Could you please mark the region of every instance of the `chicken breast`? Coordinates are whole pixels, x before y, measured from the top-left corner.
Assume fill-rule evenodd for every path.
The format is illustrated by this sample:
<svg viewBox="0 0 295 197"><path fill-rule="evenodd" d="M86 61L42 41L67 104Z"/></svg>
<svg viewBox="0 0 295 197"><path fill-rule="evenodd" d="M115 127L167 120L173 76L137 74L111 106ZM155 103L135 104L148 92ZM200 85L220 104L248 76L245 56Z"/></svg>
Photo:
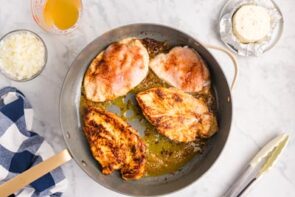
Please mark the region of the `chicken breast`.
<svg viewBox="0 0 295 197"><path fill-rule="evenodd" d="M119 42L111 44L106 50L102 52L93 60L85 74L84 81L84 88L87 99L96 102L101 102L114 99L119 96L123 96L136 86L147 76L148 72L149 57L148 53L146 49L141 42L141 41L135 38L127 38Z"/></svg>
<svg viewBox="0 0 295 197"><path fill-rule="evenodd" d="M150 67L158 77L165 81L169 84L173 86L186 92L197 92L202 90L204 86L206 86L210 84L209 76L209 72L204 62L197 52L191 48L185 47L174 47L170 52L166 54L162 53L158 55L153 59L151 60L149 65Z"/></svg>
<svg viewBox="0 0 295 197"><path fill-rule="evenodd" d="M123 120L119 117L111 112L107 112L103 110L91 108L87 113L84 120L84 125L83 129L86 136L92 153L95 159L101 164L102 168L102 173L107 174L111 174L115 170L120 170L123 178L127 180L128 179L137 179L141 178L144 174L145 170L146 158L146 148L144 143L136 131Z"/></svg>
<svg viewBox="0 0 295 197"><path fill-rule="evenodd" d="M182 91L175 88L152 88L147 90L143 92L138 93L136 97L138 103L142 110L144 115L150 123L156 127L158 132L165 136L174 141L181 142L189 142L193 141L198 137L207 138L213 135L217 130L217 122L215 117L213 113L209 111L207 105L201 100L197 99L190 95Z"/></svg>

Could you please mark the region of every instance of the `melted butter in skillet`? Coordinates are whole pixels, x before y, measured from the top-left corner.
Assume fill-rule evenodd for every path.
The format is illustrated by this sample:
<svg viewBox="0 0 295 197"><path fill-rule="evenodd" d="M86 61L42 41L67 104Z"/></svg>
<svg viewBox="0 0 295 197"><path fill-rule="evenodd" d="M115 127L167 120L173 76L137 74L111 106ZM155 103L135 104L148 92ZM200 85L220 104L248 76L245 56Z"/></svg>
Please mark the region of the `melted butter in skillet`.
<svg viewBox="0 0 295 197"><path fill-rule="evenodd" d="M136 122L141 127L135 129L139 130L143 129L143 138L146 144L147 148L146 176L157 176L169 173L173 173L180 169L197 154L200 154L205 144L205 140L196 140L195 142L187 143L176 143L161 135L156 131L155 127L151 125L148 121L146 121L139 107L133 98L137 93L153 87L168 87L170 86L161 80L150 70L146 79L135 88L126 96L120 97L112 101L102 102L98 103L92 102L86 99L82 90L80 105L81 116L83 117L85 109L89 107L97 107L112 111L127 121L132 125L132 122ZM151 58L161 52L167 52L169 49L165 43L156 41L151 39L143 39L142 41L148 51ZM211 93L210 89L206 89L199 93L193 96L203 99L208 104L210 109L213 110L214 99Z"/></svg>

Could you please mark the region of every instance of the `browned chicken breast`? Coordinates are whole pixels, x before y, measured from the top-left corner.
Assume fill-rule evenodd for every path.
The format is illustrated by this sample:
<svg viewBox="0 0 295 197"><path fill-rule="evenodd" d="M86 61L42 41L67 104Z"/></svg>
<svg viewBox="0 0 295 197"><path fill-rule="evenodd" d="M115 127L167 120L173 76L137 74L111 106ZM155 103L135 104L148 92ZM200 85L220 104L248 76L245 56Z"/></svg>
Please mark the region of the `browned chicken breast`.
<svg viewBox="0 0 295 197"><path fill-rule="evenodd" d="M143 112L148 121L157 128L158 132L165 136L174 141L181 142L189 142L194 141L198 137L207 138L213 135L217 130L217 123L216 118L213 113L209 111L207 105L201 100L197 99L190 95L182 91L175 88L164 88L160 87L158 88L152 88L147 90L143 92L138 93L136 97L137 101Z"/></svg>
<svg viewBox="0 0 295 197"><path fill-rule="evenodd" d="M166 54L162 53L158 55L153 59L150 62L149 66L154 72L157 76L171 85L186 92L197 92L202 90L204 86L206 86L210 84L209 76L209 72L204 62L197 52L191 48L185 47L174 47L170 52Z"/></svg>
<svg viewBox="0 0 295 197"><path fill-rule="evenodd" d="M84 88L87 99L96 102L101 102L114 99L119 96L123 96L136 86L146 77L148 72L149 56L147 50L139 40L135 38L126 38L119 42L110 45L106 50L102 52L93 60L85 74L84 81Z"/></svg>
<svg viewBox="0 0 295 197"><path fill-rule="evenodd" d="M145 154L146 149L144 143L136 131L123 120L115 114L98 109L91 108L87 113L84 120L84 125L83 129L88 141L91 151L95 159L101 164L102 168L102 172L105 174L111 174L115 170L120 170L123 178L127 180L128 179L137 179L141 178L144 174L145 170L145 165L146 161Z"/></svg>

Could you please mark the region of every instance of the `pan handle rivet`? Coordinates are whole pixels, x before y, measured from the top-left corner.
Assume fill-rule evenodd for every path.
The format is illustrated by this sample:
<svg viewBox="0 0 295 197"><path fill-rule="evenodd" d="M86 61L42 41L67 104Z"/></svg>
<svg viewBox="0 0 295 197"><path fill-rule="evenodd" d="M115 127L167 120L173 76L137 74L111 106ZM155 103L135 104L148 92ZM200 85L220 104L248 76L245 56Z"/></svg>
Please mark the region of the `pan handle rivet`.
<svg viewBox="0 0 295 197"><path fill-rule="evenodd" d="M83 166L86 167L87 165L87 163L83 160L81 161Z"/></svg>
<svg viewBox="0 0 295 197"><path fill-rule="evenodd" d="M68 131L66 134L67 139L68 138L70 138L70 135Z"/></svg>

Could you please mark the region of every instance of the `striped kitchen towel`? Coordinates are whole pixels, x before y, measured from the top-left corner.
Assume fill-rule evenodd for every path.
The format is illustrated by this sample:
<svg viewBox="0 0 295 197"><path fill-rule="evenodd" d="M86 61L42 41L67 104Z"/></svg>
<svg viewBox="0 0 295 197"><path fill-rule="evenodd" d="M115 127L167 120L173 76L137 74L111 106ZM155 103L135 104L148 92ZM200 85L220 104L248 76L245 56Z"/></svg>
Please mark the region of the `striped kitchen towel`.
<svg viewBox="0 0 295 197"><path fill-rule="evenodd" d="M50 157L54 154L53 150L49 144L45 141L43 137L32 131L33 117L33 110L29 102L23 94L15 88L11 87L7 87L0 90L0 184L1 184L35 165ZM29 196L49 196L56 197L61 196L63 191L67 185L65 177L61 169L58 168L33 182L25 188L14 195L24 197Z"/></svg>

